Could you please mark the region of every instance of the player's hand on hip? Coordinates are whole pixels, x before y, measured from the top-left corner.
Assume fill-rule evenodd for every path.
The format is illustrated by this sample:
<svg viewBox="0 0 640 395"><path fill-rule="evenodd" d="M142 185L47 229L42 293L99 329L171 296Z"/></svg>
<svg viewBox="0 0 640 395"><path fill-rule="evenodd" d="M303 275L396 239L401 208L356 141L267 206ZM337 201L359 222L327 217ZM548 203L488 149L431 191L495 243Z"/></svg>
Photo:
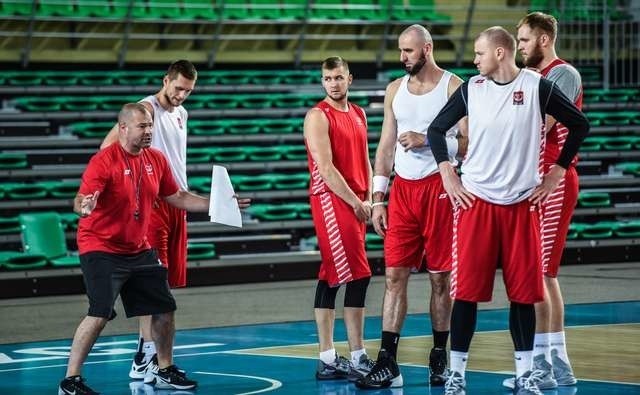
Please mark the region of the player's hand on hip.
<svg viewBox="0 0 640 395"><path fill-rule="evenodd" d="M91 212L95 209L100 192L96 190L93 194L85 195L81 202L81 217L85 217L91 214Z"/></svg>
<svg viewBox="0 0 640 395"><path fill-rule="evenodd" d="M439 165L441 175L443 182L443 186L450 200L453 207L459 206L463 209L467 209L472 207L472 204L475 199L474 195L464 188L459 177L449 162L441 162Z"/></svg>
<svg viewBox="0 0 640 395"><path fill-rule="evenodd" d="M535 188L532 194L528 199L535 205L544 203L549 197L557 188L561 181L565 177L566 170L560 166L554 165L547 174L543 175L542 183Z"/></svg>
<svg viewBox="0 0 640 395"><path fill-rule="evenodd" d="M402 133L398 136L398 141L403 147L406 153L411 149L416 148L423 147L427 145L427 139L425 134L410 131Z"/></svg>
<svg viewBox="0 0 640 395"><path fill-rule="evenodd" d="M386 233L386 229L388 228L387 219L387 211L384 205L378 205L373 207L372 214L372 221L374 228L375 232L380 236L384 238Z"/></svg>

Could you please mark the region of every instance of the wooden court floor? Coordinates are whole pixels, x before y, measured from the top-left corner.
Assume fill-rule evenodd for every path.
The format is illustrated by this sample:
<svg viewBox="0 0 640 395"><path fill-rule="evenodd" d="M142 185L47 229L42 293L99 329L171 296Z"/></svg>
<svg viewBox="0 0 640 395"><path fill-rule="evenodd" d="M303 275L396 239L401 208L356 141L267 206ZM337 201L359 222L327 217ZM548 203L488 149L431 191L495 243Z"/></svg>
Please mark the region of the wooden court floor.
<svg viewBox="0 0 640 395"><path fill-rule="evenodd" d="M360 391L352 384L339 381L319 383L314 379L317 351L315 324L311 321L235 326L177 331L175 361L200 383L197 391L157 391L139 382L130 381L127 375L137 338L131 335L101 337L87 361L83 374L94 388L104 394L274 394L442 394L442 388L429 388L427 381L426 354L431 341L429 316L425 314L410 314L406 320L399 351L399 360L406 385L400 389L375 391ZM568 344L573 365L579 381L578 385L544 392L548 394L640 394L640 300L627 302L576 304L566 306ZM70 339L0 345L0 394L56 394L57 383L64 374ZM504 309L479 310L477 331L472 346L467 377L468 387L467 394L507 394L499 383L513 371L512 346L507 327L508 310ZM380 317L368 317L365 326L368 352L375 354L379 345ZM346 351L344 326L340 320L335 327L338 351Z"/></svg>

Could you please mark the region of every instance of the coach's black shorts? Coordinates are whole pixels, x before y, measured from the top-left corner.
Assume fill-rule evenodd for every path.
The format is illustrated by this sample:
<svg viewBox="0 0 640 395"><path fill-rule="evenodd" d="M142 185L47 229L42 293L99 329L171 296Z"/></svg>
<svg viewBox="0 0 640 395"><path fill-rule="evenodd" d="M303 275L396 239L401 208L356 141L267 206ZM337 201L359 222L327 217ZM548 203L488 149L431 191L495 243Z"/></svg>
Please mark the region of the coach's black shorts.
<svg viewBox="0 0 640 395"><path fill-rule="evenodd" d="M175 298L171 295L167 280L167 269L160 263L154 250L147 250L134 255L122 255L104 252L91 252L79 255L87 294L89 301L89 308L88 315L94 317L113 318L113 308L118 294L120 294L127 317L150 315L170 312L176 310Z"/></svg>

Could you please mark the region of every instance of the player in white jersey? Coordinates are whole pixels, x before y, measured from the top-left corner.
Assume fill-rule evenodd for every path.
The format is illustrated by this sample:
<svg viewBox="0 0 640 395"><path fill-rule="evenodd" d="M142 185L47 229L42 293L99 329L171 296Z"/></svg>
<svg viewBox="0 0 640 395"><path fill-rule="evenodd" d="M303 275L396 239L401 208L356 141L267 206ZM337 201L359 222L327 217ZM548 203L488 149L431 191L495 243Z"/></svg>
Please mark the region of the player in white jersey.
<svg viewBox="0 0 640 395"><path fill-rule="evenodd" d="M536 322L533 356L534 365L545 373L539 388L550 389L560 386L574 385L577 383L567 355L564 328L564 304L557 276L569 226L578 197L579 182L576 167L577 157L572 162L557 188L542 206L541 238L542 246L542 265L544 276L543 284L545 289L544 301L535 304ZM538 71L546 78L554 82L565 95L575 103L579 109L582 105L582 94L581 77L577 70L556 55L555 42L557 35L557 21L553 16L539 12L533 12L524 17L517 25L518 49L522 56L524 65ZM568 129L548 115L545 125L547 131L544 158L544 172L548 171L554 164L565 142ZM515 379L511 378L502 382L505 386L513 388Z"/></svg>
<svg viewBox="0 0 640 395"><path fill-rule="evenodd" d="M372 222L377 233L384 238L386 287L383 302L381 346L375 366L366 377L356 382L357 387L370 389L402 386L402 378L397 363L397 349L401 330L407 309L407 286L411 271L421 267L425 257L431 284L430 312L434 345L429 355L430 383L436 386L445 384L446 352L451 306L448 281L451 268L452 207L443 187L436 163L426 140L426 129L453 92L460 86L462 80L437 66L433 56L433 41L427 29L420 25L413 25L403 30L398 39L401 61L408 74L390 83L387 87L384 104L385 114L375 162ZM389 200L389 213L384 205L384 199L393 167L396 173ZM450 144L452 157L456 156L458 148L456 128L451 130Z"/></svg>
<svg viewBox="0 0 640 395"><path fill-rule="evenodd" d="M140 101L149 111L153 118L153 137L151 146L159 150L165 155L175 179L181 189L188 190L187 172L187 125L188 113L182 105L194 90L197 78L197 72L194 65L189 60L177 60L170 65L163 79L163 86L156 94L148 96ZM168 268L168 280L170 287L175 288L187 286L187 222L186 211L172 206L159 199L154 207L147 237L151 246L157 251L158 257L164 266ZM155 347L151 334L151 316L140 317L140 335L137 352L134 357L129 375L132 379L142 379L149 370L156 364ZM104 148L117 140L117 124L104 139L100 148ZM240 208L248 207L250 199L237 198Z"/></svg>
<svg viewBox="0 0 640 395"><path fill-rule="evenodd" d="M514 394L541 394L538 385L544 372L532 369L532 355L535 326L534 304L543 300L539 205L556 189L589 130L587 119L556 86L533 71L518 68L515 63L516 40L503 27L492 27L482 32L476 40L474 62L480 72L457 90L429 127L428 138L448 195L453 202L461 207L454 214L453 259L451 294L454 299L451 322L451 372L445 386L445 395L466 394L465 372L471 340L475 329L478 302L491 301L496 268L501 263L508 298L511 302L509 324L515 351L516 376ZM545 113L566 125L569 134L554 167L541 177ZM469 147L460 178L449 163L445 137L446 131L465 115L469 118Z"/></svg>

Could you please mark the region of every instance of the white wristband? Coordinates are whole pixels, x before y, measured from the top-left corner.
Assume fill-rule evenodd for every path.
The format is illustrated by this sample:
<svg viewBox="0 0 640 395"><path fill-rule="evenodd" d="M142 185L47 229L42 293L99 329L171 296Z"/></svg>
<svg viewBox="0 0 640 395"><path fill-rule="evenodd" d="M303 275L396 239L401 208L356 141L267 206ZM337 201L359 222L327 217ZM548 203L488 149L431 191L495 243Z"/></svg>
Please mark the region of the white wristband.
<svg viewBox="0 0 640 395"><path fill-rule="evenodd" d="M377 175L373 177L373 193L380 192L381 192L386 195L389 182L389 177Z"/></svg>
<svg viewBox="0 0 640 395"><path fill-rule="evenodd" d="M372 207L380 206L384 206L385 202L381 201L382 202L376 202L372 203Z"/></svg>

